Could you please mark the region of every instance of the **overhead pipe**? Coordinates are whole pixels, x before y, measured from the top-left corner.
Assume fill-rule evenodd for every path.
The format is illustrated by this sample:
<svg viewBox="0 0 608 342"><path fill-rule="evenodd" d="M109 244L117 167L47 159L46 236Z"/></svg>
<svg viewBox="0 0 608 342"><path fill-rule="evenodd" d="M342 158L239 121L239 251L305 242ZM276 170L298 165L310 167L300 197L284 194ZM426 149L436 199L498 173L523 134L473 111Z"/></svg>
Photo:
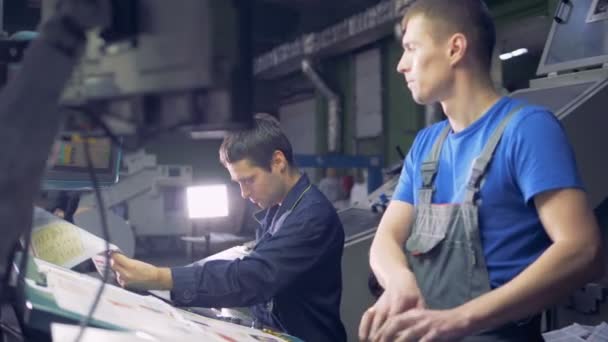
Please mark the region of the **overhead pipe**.
<svg viewBox="0 0 608 342"><path fill-rule="evenodd" d="M339 97L335 92L331 90L312 66L311 62L307 59L303 59L301 64L302 72L308 77L315 87L328 101L328 148L329 152L339 152L341 149L341 138L340 134L341 130L340 111L341 110Z"/></svg>

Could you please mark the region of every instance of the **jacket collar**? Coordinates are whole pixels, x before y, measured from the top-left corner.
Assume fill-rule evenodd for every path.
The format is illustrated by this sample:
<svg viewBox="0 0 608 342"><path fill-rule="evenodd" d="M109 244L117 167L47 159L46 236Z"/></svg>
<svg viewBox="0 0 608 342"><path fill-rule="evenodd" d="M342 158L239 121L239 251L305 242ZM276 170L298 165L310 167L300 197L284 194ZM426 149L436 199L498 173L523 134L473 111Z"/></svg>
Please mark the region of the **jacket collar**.
<svg viewBox="0 0 608 342"><path fill-rule="evenodd" d="M265 224L268 219L272 219L276 213L278 209L283 208L287 208L284 210L291 210L292 208L297 202L301 197L304 192L308 189L311 183L307 175L304 172L300 177L296 183L288 193L280 206L278 204L266 209L262 209L254 214L254 218L261 224Z"/></svg>

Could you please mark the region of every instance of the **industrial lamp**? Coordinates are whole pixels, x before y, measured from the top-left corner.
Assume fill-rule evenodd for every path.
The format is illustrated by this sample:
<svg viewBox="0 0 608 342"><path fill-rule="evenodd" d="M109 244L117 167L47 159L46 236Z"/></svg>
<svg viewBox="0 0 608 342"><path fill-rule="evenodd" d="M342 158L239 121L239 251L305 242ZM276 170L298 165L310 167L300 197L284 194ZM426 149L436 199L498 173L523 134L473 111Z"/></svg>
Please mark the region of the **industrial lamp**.
<svg viewBox="0 0 608 342"><path fill-rule="evenodd" d="M208 219L225 217L229 215L227 188L223 183L216 185L205 185L191 186L186 189L186 199L189 218L192 220L194 236L186 237L182 237L182 240L193 243L204 242L205 250L205 254L210 253L211 234L210 223ZM188 255L192 257L194 245L189 244L187 250ZM198 235L202 232L202 236Z"/></svg>
<svg viewBox="0 0 608 342"><path fill-rule="evenodd" d="M186 189L188 213L190 219L206 218L223 217L228 216L228 198L226 185L221 184L219 185L207 185L191 186Z"/></svg>

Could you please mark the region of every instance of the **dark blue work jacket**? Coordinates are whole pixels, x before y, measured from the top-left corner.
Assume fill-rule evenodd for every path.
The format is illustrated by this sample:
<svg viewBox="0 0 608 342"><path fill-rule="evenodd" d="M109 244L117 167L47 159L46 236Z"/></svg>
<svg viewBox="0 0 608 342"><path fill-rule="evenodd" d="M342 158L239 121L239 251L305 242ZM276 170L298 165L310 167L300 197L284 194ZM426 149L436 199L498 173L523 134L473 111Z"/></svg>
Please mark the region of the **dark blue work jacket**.
<svg viewBox="0 0 608 342"><path fill-rule="evenodd" d="M212 260L200 265L172 268L173 285L172 298L178 305L209 307L238 307L251 306L255 318L263 324L308 341L317 342L332 341L346 341L346 334L340 319L341 281L341 262L344 240L343 227L333 206L319 190L303 175L285 198L281 206L277 205L256 214L260 227L256 233L257 244L248 256L235 260Z"/></svg>

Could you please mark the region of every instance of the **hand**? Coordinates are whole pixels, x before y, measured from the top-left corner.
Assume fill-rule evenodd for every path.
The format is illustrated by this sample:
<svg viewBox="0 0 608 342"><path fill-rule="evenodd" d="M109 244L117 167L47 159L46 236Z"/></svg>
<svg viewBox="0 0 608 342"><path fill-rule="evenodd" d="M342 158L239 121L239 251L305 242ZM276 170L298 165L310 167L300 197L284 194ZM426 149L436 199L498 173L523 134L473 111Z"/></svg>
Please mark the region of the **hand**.
<svg viewBox="0 0 608 342"><path fill-rule="evenodd" d="M166 289L163 279L163 269L157 267L150 264L132 259L129 258L120 253L113 253L111 257L110 265L116 273L118 283L123 287L127 287L140 290L161 289Z"/></svg>
<svg viewBox="0 0 608 342"><path fill-rule="evenodd" d="M415 308L391 317L390 317L382 327L374 340L382 342L389 341L394 341L398 342L411 341L429 342L434 341L455 341L468 335L468 322L467 315L457 312L457 309L447 310L434 310Z"/></svg>
<svg viewBox="0 0 608 342"><path fill-rule="evenodd" d="M361 341L375 340L378 332L385 322L387 318L414 308L424 308L425 304L413 274L408 270L402 272L398 272L389 280L385 291L375 304L365 312L362 318L359 329L359 337Z"/></svg>

